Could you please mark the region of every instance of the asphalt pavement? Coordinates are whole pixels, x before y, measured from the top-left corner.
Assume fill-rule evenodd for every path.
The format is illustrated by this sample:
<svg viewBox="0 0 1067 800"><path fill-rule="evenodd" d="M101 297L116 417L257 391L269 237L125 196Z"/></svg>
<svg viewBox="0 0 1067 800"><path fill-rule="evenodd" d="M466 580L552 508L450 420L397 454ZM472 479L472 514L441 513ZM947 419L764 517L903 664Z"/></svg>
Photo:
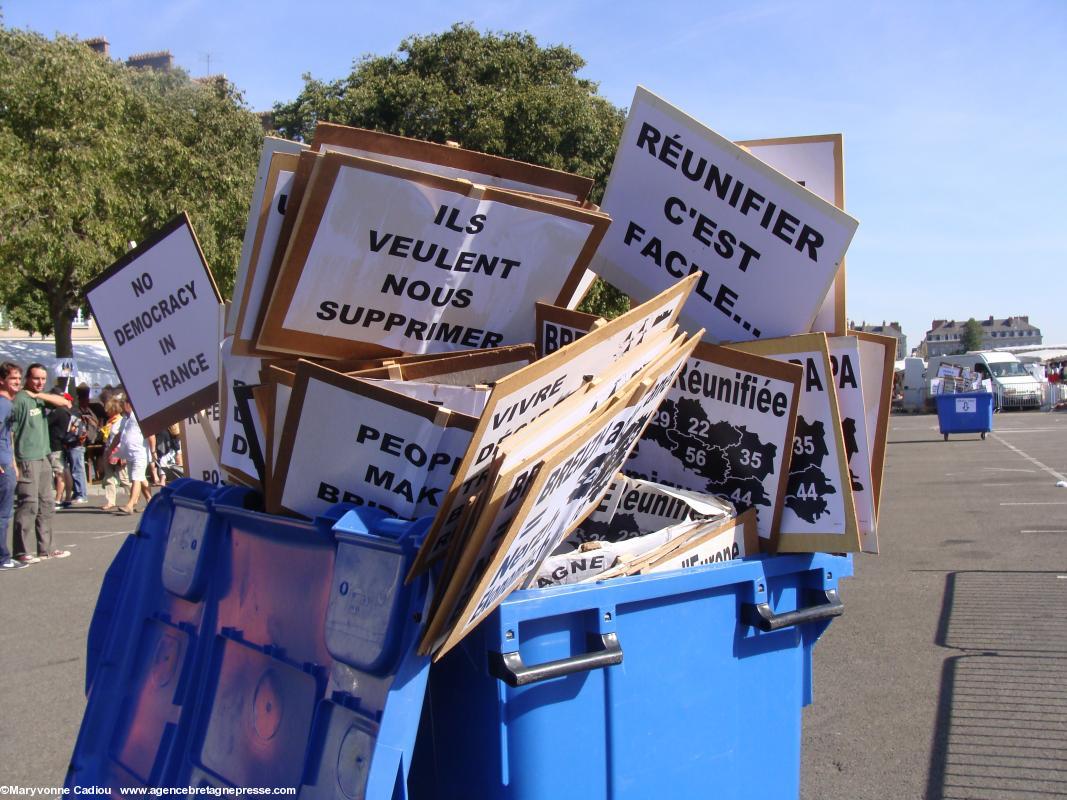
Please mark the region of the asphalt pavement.
<svg viewBox="0 0 1067 800"><path fill-rule="evenodd" d="M1067 534L1067 489L1054 485L1067 476L1067 414L1028 412L997 415L990 438L962 434L943 442L933 415L892 418L880 524L881 555L855 557L855 576L841 582L846 615L834 621L814 651L814 704L803 711L802 797L806 800L1041 798L1067 795ZM138 518L114 516L91 506L61 512L56 516L55 541L74 555L0 576L0 784L50 788L61 785L83 713L86 633L103 574ZM752 797L760 797L757 777Z"/></svg>

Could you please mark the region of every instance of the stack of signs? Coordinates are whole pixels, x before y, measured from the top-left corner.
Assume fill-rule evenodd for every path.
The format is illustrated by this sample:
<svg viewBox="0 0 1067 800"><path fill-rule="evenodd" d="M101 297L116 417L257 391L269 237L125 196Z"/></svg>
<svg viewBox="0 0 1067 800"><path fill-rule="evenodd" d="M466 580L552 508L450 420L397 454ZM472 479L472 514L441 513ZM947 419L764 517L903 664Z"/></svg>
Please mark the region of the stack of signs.
<svg viewBox="0 0 1067 800"><path fill-rule="evenodd" d="M678 490L644 481L630 479L621 474L616 476L600 504L537 569L526 585L538 588L594 580L620 563L632 564L639 558L654 560L665 551L665 546L679 547L679 539L692 546L705 539L704 533L711 530L721 531L724 523L736 517L732 506L712 496ZM741 541L736 548L726 547L727 560L754 553L755 532L753 528L751 542Z"/></svg>

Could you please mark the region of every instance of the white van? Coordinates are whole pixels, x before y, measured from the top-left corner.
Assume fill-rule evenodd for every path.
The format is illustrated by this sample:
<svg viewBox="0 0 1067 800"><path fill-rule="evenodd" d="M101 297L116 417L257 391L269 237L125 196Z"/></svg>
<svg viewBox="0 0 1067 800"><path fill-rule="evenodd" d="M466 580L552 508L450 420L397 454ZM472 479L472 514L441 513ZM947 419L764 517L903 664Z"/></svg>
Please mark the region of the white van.
<svg viewBox="0 0 1067 800"><path fill-rule="evenodd" d="M926 373L928 378L936 376L938 367L943 364L949 364L966 368L978 373L982 378L991 380L996 398L997 409L1016 408L1039 408L1043 400L1042 385L1025 367L1013 353L994 351L973 351L964 354L939 356L930 359Z"/></svg>

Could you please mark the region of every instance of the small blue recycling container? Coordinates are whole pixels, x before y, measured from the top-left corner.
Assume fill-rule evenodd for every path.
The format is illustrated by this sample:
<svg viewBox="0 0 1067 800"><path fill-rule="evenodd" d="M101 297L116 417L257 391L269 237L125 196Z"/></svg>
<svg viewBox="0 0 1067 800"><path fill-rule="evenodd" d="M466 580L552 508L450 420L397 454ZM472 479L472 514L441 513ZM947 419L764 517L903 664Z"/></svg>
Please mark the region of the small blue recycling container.
<svg viewBox="0 0 1067 800"><path fill-rule="evenodd" d="M983 440L987 433L993 430L993 394L985 392L970 392L966 393L937 395L936 399L939 429L947 442L950 433L980 433Z"/></svg>
<svg viewBox="0 0 1067 800"><path fill-rule="evenodd" d="M514 593L470 635L431 668L427 702L411 774L412 797L422 800L599 800L799 798L802 706L811 703L812 647L833 618L844 611L837 594L838 580L852 573L851 557L809 554L735 560L681 571Z"/></svg>

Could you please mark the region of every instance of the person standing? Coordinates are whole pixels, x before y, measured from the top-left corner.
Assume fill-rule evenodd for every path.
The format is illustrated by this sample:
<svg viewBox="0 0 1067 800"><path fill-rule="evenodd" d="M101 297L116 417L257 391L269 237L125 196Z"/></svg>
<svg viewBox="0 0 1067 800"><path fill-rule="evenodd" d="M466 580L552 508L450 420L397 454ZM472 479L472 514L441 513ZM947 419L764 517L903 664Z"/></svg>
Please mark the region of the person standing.
<svg viewBox="0 0 1067 800"><path fill-rule="evenodd" d="M46 405L69 409L73 404L63 396L43 392L47 379L47 370L42 364L34 363L27 368L24 388L16 394L13 403L13 426L15 458L18 472L13 546L16 560L25 563L33 563L38 560L69 557L70 551L52 548L52 522L55 511L55 497L52 470L49 460L50 448L48 427L45 412ZM29 551L31 530L36 534L36 557Z"/></svg>
<svg viewBox="0 0 1067 800"><path fill-rule="evenodd" d="M147 477L150 443L146 441L128 397L124 397L123 417L119 437L118 450L122 459L126 461L130 480L132 484L130 498L126 506L117 509L118 513L131 514L135 513L137 504L143 491L146 504L151 496L151 492Z"/></svg>
<svg viewBox="0 0 1067 800"><path fill-rule="evenodd" d="M101 476L106 503L100 508L104 511L114 511L117 507L117 491L120 486L128 485L125 466L122 462L118 450L123 419L123 408L122 395L113 393L109 397L106 406L107 419L101 430L104 446L98 464L98 472Z"/></svg>
<svg viewBox="0 0 1067 800"><path fill-rule="evenodd" d="M12 400L21 387L22 376L20 367L10 362L0 363L0 570L24 568L27 564L13 559L7 547L10 523L13 513L17 476L14 460L13 429L14 420Z"/></svg>

